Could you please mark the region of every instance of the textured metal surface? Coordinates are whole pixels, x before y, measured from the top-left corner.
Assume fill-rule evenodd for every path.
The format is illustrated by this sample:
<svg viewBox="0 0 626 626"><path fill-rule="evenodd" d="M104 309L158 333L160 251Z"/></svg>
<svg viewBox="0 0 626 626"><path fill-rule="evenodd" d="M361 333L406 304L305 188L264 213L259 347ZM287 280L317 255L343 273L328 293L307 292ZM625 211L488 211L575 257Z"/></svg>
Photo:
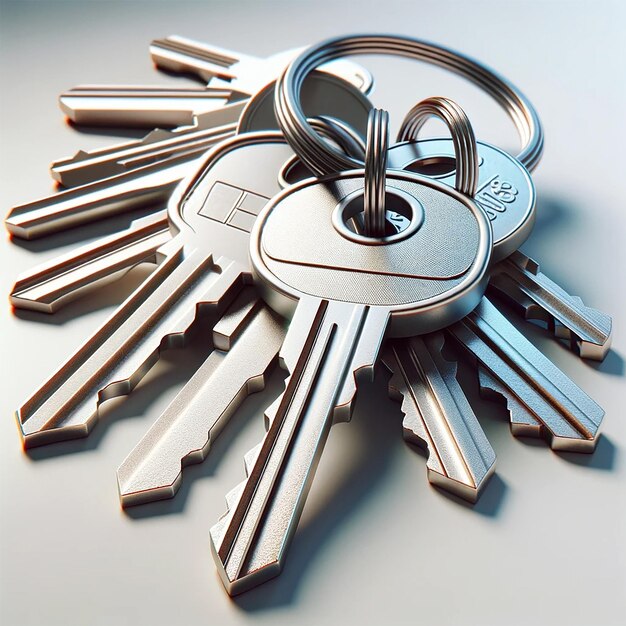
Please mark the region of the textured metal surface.
<svg viewBox="0 0 626 626"><path fill-rule="evenodd" d="M534 184L526 168L517 160L498 148L482 141L477 141L478 163L478 178L476 191L473 197L475 201L488 215L493 230L494 242L494 260L500 260L512 252L524 242L530 234L535 220L535 208L536 196ZM451 186L455 185L457 173L455 166L450 160L455 158L455 148L453 139L436 138L400 143L392 146L389 151L389 166L398 169L407 169L411 171L420 171L420 166L441 162L451 164L451 168L440 175L433 176L438 180Z"/></svg>
<svg viewBox="0 0 626 626"><path fill-rule="evenodd" d="M257 281L265 294L274 291L280 299L287 291L298 302L280 354L289 375L284 392L267 412L267 432L262 442L248 453L245 460L247 479L227 495L228 512L211 531L212 548L223 583L230 594L234 595L277 575L280 571L301 514L333 421L350 419L359 375L372 374L385 335L395 332L389 321L399 312L405 314L413 333L432 324L431 310L422 303L434 300L429 293L422 301L413 294L414 301L401 305L376 306L388 282L393 283L393 271L428 275L429 270L420 268L419 244L413 241L412 250L417 252L406 262L383 260L380 251L390 253L398 243L367 245L345 239L331 227L331 205L343 198L328 191L329 184L346 180L363 185L363 171L302 184L284 192L270 202L259 216L251 236L251 258ZM311 215L319 212L332 229L331 248L347 241L342 257L352 257L360 247L378 253L363 258L359 271L370 277L381 269L385 279L380 287L371 281L360 295L369 300L315 296L304 282L288 285L266 264L265 237L279 232L285 241L291 236L284 219L291 220L295 206L305 206ZM423 186L434 194L425 205L426 222L439 220L450 225L445 234L457 246L466 245L473 256L460 285L454 280L447 292L458 320L476 304L459 314L459 286L465 303L483 292L484 277L491 252L491 232L484 214L456 192L410 175L389 172L388 177L403 184L406 191L419 197ZM346 293L354 280L335 275L335 262L325 257L326 247L317 257L317 265L323 272L325 286L339 282ZM472 238L450 215L448 202L451 196L473 217L475 232ZM324 240L328 234L315 226L304 231L300 228L297 240L301 246L307 238ZM431 306L444 311L438 321L451 319L450 304L444 297ZM312 189L317 192L311 199L302 193ZM415 323L421 317L430 318L426 323ZM348 184L343 196L353 191ZM405 241L415 240L420 230ZM271 305L274 298L265 297ZM443 255L438 262L445 263Z"/></svg>
<svg viewBox="0 0 626 626"><path fill-rule="evenodd" d="M389 382L390 396L400 401L404 415L403 428L405 440L425 448L427 455L428 478L431 483L471 502L476 502L482 490L495 470L496 456L456 378L456 364L446 360L441 353L444 341L441 332L403 340L388 341L382 359L393 375Z"/></svg>
<svg viewBox="0 0 626 626"><path fill-rule="evenodd" d="M553 449L583 452L592 452L597 442L604 411L555 365L518 332L487 298L483 298L479 306L462 321L450 327L448 331L480 367L482 387L487 393L503 397L508 406L513 434L545 438Z"/></svg>
<svg viewBox="0 0 626 626"><path fill-rule="evenodd" d="M264 229L258 253L253 248L253 260L258 255L259 261L254 270L264 272L258 267L267 267L268 273L261 275L263 280L274 281L283 295L270 298L282 310L288 310L302 293L348 301L392 307L396 309L404 334L409 334L410 320L402 317L402 309L414 309L418 300L422 302L421 315L430 311L429 320L418 323L422 331L429 324L441 328L447 321L446 306L438 307L436 303L444 301L454 309L453 317L462 309L467 312L477 303L468 285L476 286L484 275L490 252L490 231L484 214L467 199L451 189L415 175L390 171L387 176L389 185L403 190L418 199L426 214L423 224L411 237L387 245L357 244L341 235L333 226L330 218L335 205L350 193L363 186L362 171L329 178L326 182L309 181L282 193L265 215L267 224L257 224L257 230ZM305 218L316 237L303 237L301 226ZM468 309L461 304L466 295Z"/></svg>
<svg viewBox="0 0 626 626"><path fill-rule="evenodd" d="M136 265L143 262L156 262L156 254L158 249L171 238L166 211L161 211L134 221L128 229L100 239L80 247L47 263L35 267L19 276L10 294L11 304L16 308L36 310L47 313L52 313L89 291L119 278Z"/></svg>
<svg viewBox="0 0 626 626"><path fill-rule="evenodd" d="M556 337L567 340L572 348L582 357L602 361L610 350L612 335L612 318L605 313L584 305L580 298L571 295L541 272L538 264L520 252L516 252L495 266L490 281L490 291L519 310L525 318L545 321Z"/></svg>
<svg viewBox="0 0 626 626"><path fill-rule="evenodd" d="M259 208L278 188L277 173L291 152L278 133L251 133L220 144L201 164L197 172L182 184L170 200L168 210L170 222L177 228L178 234L158 251L164 258L153 274L147 278L111 317L18 411L18 419L26 446L87 435L97 420L99 403L109 398L129 393L158 359L161 350L184 342L186 333L202 309L219 315L241 288L247 269L248 232L231 221L239 215ZM250 162L260 163L263 167L250 168Z"/></svg>
<svg viewBox="0 0 626 626"><path fill-rule="evenodd" d="M268 372L275 361L284 336L282 321L257 299L253 291L249 289L243 292L214 328L216 347L163 413L158 418L120 466L117 473L120 496L123 507L173 497L180 486L183 468L188 465L201 462L206 458L211 446L227 422L249 394L263 389Z"/></svg>

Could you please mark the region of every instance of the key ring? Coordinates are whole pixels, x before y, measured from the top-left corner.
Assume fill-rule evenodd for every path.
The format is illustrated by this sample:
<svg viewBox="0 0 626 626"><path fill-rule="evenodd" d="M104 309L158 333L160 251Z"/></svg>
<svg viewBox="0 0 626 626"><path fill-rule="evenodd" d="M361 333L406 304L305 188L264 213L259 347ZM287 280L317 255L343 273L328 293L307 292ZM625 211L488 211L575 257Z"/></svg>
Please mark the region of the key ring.
<svg viewBox="0 0 626 626"><path fill-rule="evenodd" d="M479 175L479 161L476 141L472 126L466 113L456 102L444 97L433 97L424 100L415 105L403 121L401 132L404 141L417 138L420 129L429 118L438 117L446 123L451 133L457 166L456 171L455 188L461 193L471 198L475 196ZM364 209L364 234L369 237L378 238L385 237L386 215L385 203L388 137L388 112L378 109L372 109L369 114L368 121L364 177L365 181L363 201Z"/></svg>
<svg viewBox="0 0 626 626"><path fill-rule="evenodd" d="M365 235L371 237L383 237L385 233L385 206L387 154L389 139L389 116L387 111L374 108L370 112L368 117L364 181L364 213Z"/></svg>
<svg viewBox="0 0 626 626"><path fill-rule="evenodd" d="M463 109L453 100L443 97L433 97L421 101L410 110L403 121L397 137L397 142L413 141L417 140L419 132L429 118L436 117L445 122L449 129L452 137L456 158L457 166L456 189L460 192L471 197L475 195L478 183L479 171L478 172L479 161L475 136L469 118Z"/></svg>
<svg viewBox="0 0 626 626"><path fill-rule="evenodd" d="M450 70L470 80L494 98L504 109L515 124L523 146L517 158L530 171L538 164L543 148L543 133L539 117L529 100L510 82L481 63L462 54L442 46L410 37L393 35L355 35L330 39L305 50L286 68L278 79L275 91L275 113L280 126L287 140L297 154L315 174L320 176L334 172L364 167L363 163L345 155L325 143L309 125L300 105L300 91L304 80L308 74L321 64L347 55L366 54L391 54L426 61Z"/></svg>

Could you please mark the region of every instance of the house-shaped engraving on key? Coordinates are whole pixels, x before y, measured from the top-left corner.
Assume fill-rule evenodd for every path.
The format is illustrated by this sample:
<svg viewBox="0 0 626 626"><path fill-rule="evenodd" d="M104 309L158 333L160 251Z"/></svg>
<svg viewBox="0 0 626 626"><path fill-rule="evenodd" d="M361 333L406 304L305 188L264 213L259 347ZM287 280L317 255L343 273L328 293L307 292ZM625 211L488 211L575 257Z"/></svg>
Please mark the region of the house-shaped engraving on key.
<svg viewBox="0 0 626 626"><path fill-rule="evenodd" d="M199 214L210 219L229 225L246 232L250 232L258 214L267 202L269 198L248 191L243 189L220 182L216 182L211 189Z"/></svg>

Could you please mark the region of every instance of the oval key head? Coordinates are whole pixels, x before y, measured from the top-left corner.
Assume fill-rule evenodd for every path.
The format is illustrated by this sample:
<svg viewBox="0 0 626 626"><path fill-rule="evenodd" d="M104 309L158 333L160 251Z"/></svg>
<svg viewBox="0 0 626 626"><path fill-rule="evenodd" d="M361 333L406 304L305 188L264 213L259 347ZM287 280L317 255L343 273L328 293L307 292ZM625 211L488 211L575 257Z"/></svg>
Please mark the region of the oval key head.
<svg viewBox="0 0 626 626"><path fill-rule="evenodd" d="M485 212L489 218L493 231L493 261L496 262L508 256L522 245L531 233L535 218L535 207L536 197L534 185L526 168L516 159L499 148L484 142L477 141L479 160L479 181L474 200ZM444 138L435 138L416 141L404 142L392 146L388 152L388 167L395 169L410 171L427 176L454 187L456 173L454 147L452 139Z"/></svg>
<svg viewBox="0 0 626 626"><path fill-rule="evenodd" d="M285 190L269 203L261 213L251 236L251 261L263 296L274 309L289 316L304 296L384 308L390 312L389 331L393 336L409 336L433 331L461 319L477 305L484 292L492 245L491 229L485 214L473 201L451 188L436 181L409 173L391 171L387 172L387 207L406 218L403 230L394 229L385 237L377 239L365 237L356 231L353 218L363 207L363 171L354 171L318 180L309 180Z"/></svg>

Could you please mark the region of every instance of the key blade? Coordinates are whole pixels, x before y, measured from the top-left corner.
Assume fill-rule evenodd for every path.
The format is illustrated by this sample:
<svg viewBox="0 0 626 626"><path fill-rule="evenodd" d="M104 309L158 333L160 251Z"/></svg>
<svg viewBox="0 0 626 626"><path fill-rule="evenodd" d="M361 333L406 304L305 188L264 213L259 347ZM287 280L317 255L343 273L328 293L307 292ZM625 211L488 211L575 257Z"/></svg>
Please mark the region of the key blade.
<svg viewBox="0 0 626 626"><path fill-rule="evenodd" d="M56 180L69 187L84 184L131 171L153 163L163 163L173 157L189 157L195 155L199 156L215 144L234 135L236 131L236 123L213 127L207 118L201 116L193 126L183 127L174 131L159 129L152 131L141 140L122 143L115 146L90 152L79 151L75 156L55 161L51 167L51 174Z"/></svg>
<svg viewBox="0 0 626 626"><path fill-rule="evenodd" d="M196 249L186 256L182 243L173 240L161 251L166 258L89 340L18 410L17 416L26 448L56 441L86 436L98 420L98 406L105 400L129 393L158 359L161 349L184 344L187 332L202 309L209 310L214 314L221 313L241 287L242 267L225 259L216 261L222 272L216 273L211 257Z"/></svg>
<svg viewBox="0 0 626 626"><path fill-rule="evenodd" d="M300 516L333 420L349 417L356 389L355 374L363 368L371 374L380 343L373 341L358 343L361 337L383 337L389 311L341 302L300 301L280 356L290 372L285 391L266 413L268 429L263 442L246 456L247 479L227 496L228 512L211 531L212 548L222 580L229 594L235 595L278 574Z"/></svg>
<svg viewBox="0 0 626 626"><path fill-rule="evenodd" d="M258 300L254 291L247 288L214 328L215 349L118 469L118 483L122 506L128 506L173 497L180 486L183 466L204 461L212 444L231 417L247 396L265 387L265 379L276 359L284 334L282 322Z"/></svg>
<svg viewBox="0 0 626 626"><path fill-rule="evenodd" d="M160 206L167 202L172 191L178 182L188 174L195 157L181 156L164 163L158 163L146 166L130 172L70 189L12 208L5 220L6 229L14 236L26 239L34 239L70 228L143 207Z"/></svg>
<svg viewBox="0 0 626 626"><path fill-rule="evenodd" d="M459 384L456 379L456 365L442 357L443 337L441 332L405 340L390 340L383 359L393 375L389 382L390 396L402 401L404 439L425 448L428 453L427 461L428 479L432 484L471 502L476 502L482 490L495 470L496 456Z"/></svg>
<svg viewBox="0 0 626 626"><path fill-rule="evenodd" d="M526 414L530 414L537 424L537 428L528 429L529 417L524 417L521 423L516 421L516 415L510 407L512 433L522 435L533 434L545 438L553 449L586 452L592 452L596 444L604 411L555 365L530 343L495 307L487 298L483 298L478 307L461 321L447 330L472 357L499 385L492 391L503 396L506 401L513 397L512 407L522 405Z"/></svg>
<svg viewBox="0 0 626 626"><path fill-rule="evenodd" d="M212 86L225 88L232 87L249 94L253 94L270 81L275 80L289 62L304 50L304 47L284 51L263 59L174 35L166 38L153 41L150 50L152 59L159 68L175 72L193 74L206 81ZM350 83L366 95L372 91L374 83L373 75L360 65L345 59L338 59L322 65L319 69L336 75Z"/></svg>
<svg viewBox="0 0 626 626"><path fill-rule="evenodd" d="M518 251L495 266L490 282L490 290L516 308L525 318L545 321L556 336L570 340L570 345L581 357L602 361L610 349L612 335L612 317L585 305L580 298L570 295L540 271L539 264Z"/></svg>
<svg viewBox="0 0 626 626"><path fill-rule="evenodd" d="M229 88L175 88L152 86L85 85L76 87L61 94L59 98L59 105L64 114L73 122L80 125L126 127L175 127L193 124L195 115L211 115L215 126L236 122L249 99L249 95Z"/></svg>
<svg viewBox="0 0 626 626"><path fill-rule="evenodd" d="M158 68L173 72L194 74L208 83L214 77L229 81L234 79L237 75L229 69L240 62L241 58L238 54L214 46L176 35L161 39L154 39L150 45L150 54L152 60Z"/></svg>
<svg viewBox="0 0 626 626"><path fill-rule="evenodd" d="M120 277L133 267L142 262L156 262L156 251L171 238L166 211L159 211L153 215L134 221L128 229L97 240L34 268L19 277L10 295L10 301L15 308L33 310L46 313L53 313L72 301L96 287L106 284Z"/></svg>

